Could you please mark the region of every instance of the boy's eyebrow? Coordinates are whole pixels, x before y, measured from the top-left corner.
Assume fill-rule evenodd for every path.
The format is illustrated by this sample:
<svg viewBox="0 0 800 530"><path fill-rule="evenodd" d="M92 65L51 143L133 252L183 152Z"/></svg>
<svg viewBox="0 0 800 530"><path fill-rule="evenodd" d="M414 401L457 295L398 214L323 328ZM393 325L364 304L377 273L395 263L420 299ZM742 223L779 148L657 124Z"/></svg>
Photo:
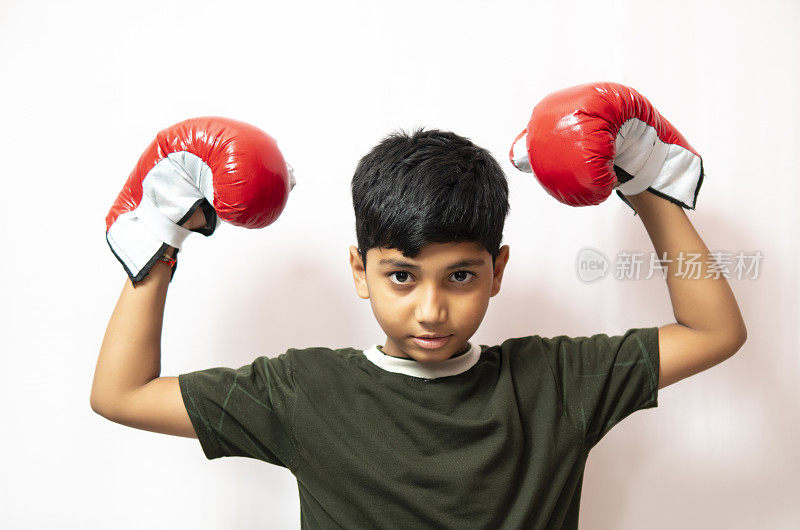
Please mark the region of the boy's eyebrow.
<svg viewBox="0 0 800 530"><path fill-rule="evenodd" d="M485 265L486 262L482 259L476 258L468 258L462 260L447 267L445 270L450 270L465 267L479 267ZM412 263L396 259L385 258L379 261L379 265L387 265L400 268L419 269L421 268L419 266Z"/></svg>

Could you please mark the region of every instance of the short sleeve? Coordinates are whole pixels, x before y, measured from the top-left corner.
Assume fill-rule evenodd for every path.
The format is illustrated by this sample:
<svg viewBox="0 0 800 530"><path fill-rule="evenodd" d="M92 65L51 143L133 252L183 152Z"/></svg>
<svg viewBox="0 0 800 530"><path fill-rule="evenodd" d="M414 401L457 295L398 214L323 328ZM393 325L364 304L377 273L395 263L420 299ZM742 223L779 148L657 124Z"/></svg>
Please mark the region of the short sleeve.
<svg viewBox="0 0 800 530"><path fill-rule="evenodd" d="M288 352L273 358L263 356L239 368L218 367L178 375L178 379L183 401L205 456L210 459L228 456L251 457L295 471L297 463L296 441L293 436L292 419L295 394L291 358Z"/></svg>
<svg viewBox="0 0 800 530"><path fill-rule="evenodd" d="M638 410L657 407L659 368L658 327L630 329L621 335L613 336L599 334L588 337L557 337L556 377L560 378L560 386L565 408L584 436L587 448L595 446L609 430L623 419Z"/></svg>

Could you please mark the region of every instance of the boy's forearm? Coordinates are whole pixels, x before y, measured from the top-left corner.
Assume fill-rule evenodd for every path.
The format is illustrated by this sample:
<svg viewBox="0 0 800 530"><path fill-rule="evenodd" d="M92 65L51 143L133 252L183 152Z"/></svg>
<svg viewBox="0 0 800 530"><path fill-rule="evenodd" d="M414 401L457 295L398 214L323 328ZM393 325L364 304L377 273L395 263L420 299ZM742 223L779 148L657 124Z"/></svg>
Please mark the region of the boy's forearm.
<svg viewBox="0 0 800 530"><path fill-rule="evenodd" d="M91 406L95 411L108 410L115 406L121 397L146 384L160 375L160 343L165 301L172 269L165 263L157 262L152 268L149 275L134 287L127 279L107 327L97 363L91 394ZM166 254L174 256L175 250L170 248Z"/></svg>
<svg viewBox="0 0 800 530"><path fill-rule="evenodd" d="M732 291L725 276L720 273L707 277L712 260L707 247L691 223L683 208L646 190L638 195L627 197L643 222L653 244L659 260L666 259L667 273L666 281L676 321L680 324L698 331L724 336L731 336L734 341L746 333L744 322ZM694 261L699 262L699 272L693 270L689 277L681 277L680 273L686 274L687 261L693 253L701 255ZM679 271L681 253L683 257L683 271Z"/></svg>

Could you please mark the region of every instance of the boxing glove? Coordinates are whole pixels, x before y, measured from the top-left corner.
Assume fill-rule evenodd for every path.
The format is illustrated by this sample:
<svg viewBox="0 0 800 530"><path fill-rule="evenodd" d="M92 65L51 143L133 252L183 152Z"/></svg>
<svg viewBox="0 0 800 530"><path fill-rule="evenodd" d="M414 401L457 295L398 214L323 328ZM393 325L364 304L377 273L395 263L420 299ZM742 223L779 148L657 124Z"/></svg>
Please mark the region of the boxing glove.
<svg viewBox="0 0 800 530"><path fill-rule="evenodd" d="M262 228L272 223L282 213L295 180L291 167L286 163L273 138L263 131L247 123L220 117L205 117L186 120L161 131L142 154L106 217L106 236L108 244L134 284L142 280L170 246L180 250L183 241L193 231L209 236L214 232L219 220L247 228ZM201 207L207 223L204 227L192 231L181 226Z"/></svg>
<svg viewBox="0 0 800 530"><path fill-rule="evenodd" d="M613 190L632 209L624 195L634 195L647 190L688 209L694 209L704 175L702 159L681 134L641 95L633 89L617 83L601 82L576 86L552 93L535 106L527 127L516 137L509 154L512 164L520 170L533 173L544 189L559 201L572 206L596 205L606 200Z"/></svg>

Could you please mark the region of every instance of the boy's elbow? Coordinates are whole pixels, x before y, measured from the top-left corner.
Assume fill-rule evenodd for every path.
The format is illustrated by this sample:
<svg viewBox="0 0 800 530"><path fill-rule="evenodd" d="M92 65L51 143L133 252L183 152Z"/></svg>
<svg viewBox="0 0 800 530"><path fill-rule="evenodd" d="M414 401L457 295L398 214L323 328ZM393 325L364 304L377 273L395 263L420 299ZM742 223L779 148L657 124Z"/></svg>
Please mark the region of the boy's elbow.
<svg viewBox="0 0 800 530"><path fill-rule="evenodd" d="M102 408L96 401L93 395L90 398L90 406L92 411L99 415L104 416L103 411L102 413Z"/></svg>
<svg viewBox="0 0 800 530"><path fill-rule="evenodd" d="M743 347L747 340L747 330L743 323L727 334L728 338L727 345L728 343L727 351L729 352L728 357L732 356L739 351Z"/></svg>
<svg viewBox="0 0 800 530"><path fill-rule="evenodd" d="M747 332L746 327L742 324L738 337L738 346L735 351L737 351L743 347L747 340Z"/></svg>
<svg viewBox="0 0 800 530"><path fill-rule="evenodd" d="M741 338L741 346L742 344L743 346L747 339L747 331L746 327L743 322L740 330Z"/></svg>
<svg viewBox="0 0 800 530"><path fill-rule="evenodd" d="M90 406L92 411L101 416L108 419L108 412L109 408L106 400L102 400L96 395L93 392L90 397Z"/></svg>

